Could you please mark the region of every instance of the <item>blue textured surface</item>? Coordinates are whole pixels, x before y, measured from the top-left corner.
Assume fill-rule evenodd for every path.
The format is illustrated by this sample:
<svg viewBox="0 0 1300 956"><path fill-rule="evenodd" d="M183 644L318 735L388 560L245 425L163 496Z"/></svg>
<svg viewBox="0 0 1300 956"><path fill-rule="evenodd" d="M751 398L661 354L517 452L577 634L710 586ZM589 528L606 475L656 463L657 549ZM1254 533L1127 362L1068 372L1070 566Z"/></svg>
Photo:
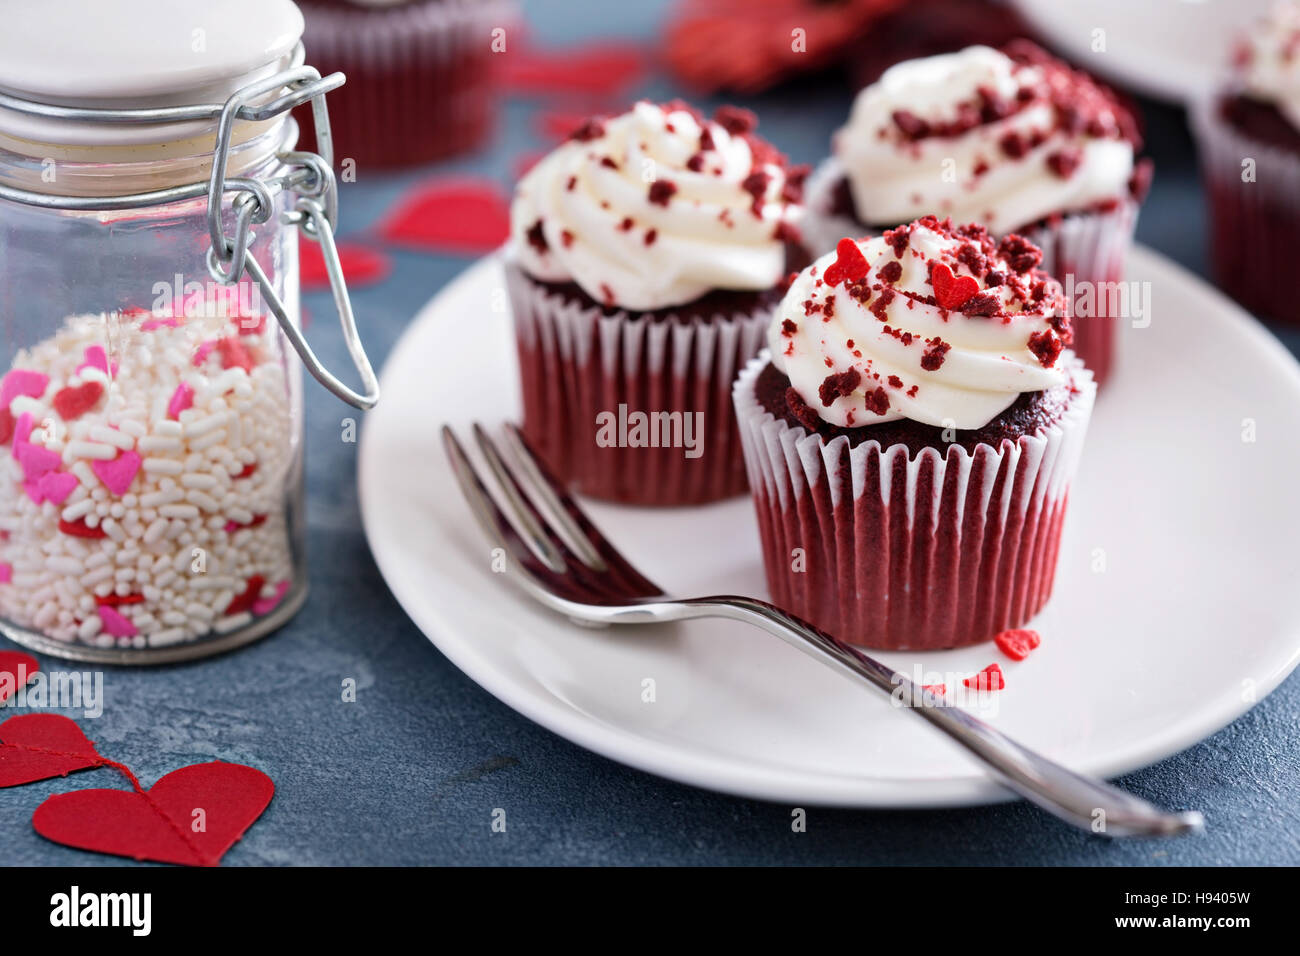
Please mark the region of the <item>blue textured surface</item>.
<svg viewBox="0 0 1300 956"><path fill-rule="evenodd" d="M1299 761L1300 679L1294 675L1255 709L1206 741L1118 782L1158 804L1207 810L1208 831L1176 842L1107 842L1074 832L1023 803L984 808L917 812L810 811L807 833L792 834L789 807L720 796L658 779L590 754L526 720L477 687L431 646L399 609L376 570L363 538L355 489L356 445L340 442L340 421L350 413L319 388L309 387L308 432L311 597L302 613L276 636L234 654L177 668L107 671L105 714L83 724L104 753L131 765L147 785L177 766L218 758L259 766L277 782L277 795L264 816L226 858L227 864L508 864L806 863L1055 864L1143 865L1300 863ZM1205 265L1205 214L1191 144L1180 112L1145 103L1157 176L1138 231L1142 241L1200 273ZM394 251L395 274L386 284L353 292L368 350L378 365L421 305L469 262ZM799 161L819 160L850 102L849 91L827 84L793 89L753 100L765 134ZM120 862L48 844L31 830L31 812L47 795L76 788L121 785L107 769L0 792L0 859L7 863L99 864ZM539 39L559 45L602 34L646 35L655 27L658 5L538 2L527 3ZM536 102L507 103L494 146L437 171L470 171L509 183L512 157L545 146L530 123ZM358 183L343 186L344 235L359 238L423 170L395 177L362 171ZM308 296L317 346L336 368L345 364L327 295ZM508 832L493 834L490 814L498 807L507 811ZM357 680L357 703L340 702L341 681ZM656 96L674 92L661 78L641 92ZM1300 347L1300 332L1280 333L1294 352Z"/></svg>

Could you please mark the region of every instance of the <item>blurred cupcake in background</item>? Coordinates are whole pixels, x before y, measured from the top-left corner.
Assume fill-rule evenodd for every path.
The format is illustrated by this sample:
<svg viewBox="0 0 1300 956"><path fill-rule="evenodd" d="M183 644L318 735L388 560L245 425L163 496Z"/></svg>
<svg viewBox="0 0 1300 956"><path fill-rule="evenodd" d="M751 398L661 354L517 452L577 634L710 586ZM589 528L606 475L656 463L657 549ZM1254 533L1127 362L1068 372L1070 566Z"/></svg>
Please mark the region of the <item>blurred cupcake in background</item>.
<svg viewBox="0 0 1300 956"><path fill-rule="evenodd" d="M734 398L760 529L767 580L774 603L844 640L876 648L926 650L975 644L1030 620L1051 594L1064 516L1096 392L1091 373L1069 352L1070 332L1061 286L1037 266L1041 253L1019 235L995 240L982 227L926 217L867 240L844 239L795 279L767 330L768 352L751 361L735 385Z"/></svg>
<svg viewBox="0 0 1300 956"><path fill-rule="evenodd" d="M309 62L323 74L342 70L348 83L327 97L336 156L354 159L359 166L395 167L426 162L469 151L486 139L496 116L498 57L492 50L493 30L516 26L518 11L514 0L297 0L305 18L304 44ZM298 111L305 142L314 149L310 107Z"/></svg>
<svg viewBox="0 0 1300 956"><path fill-rule="evenodd" d="M1120 297L1087 294L1123 278L1124 262L1150 176L1150 162L1134 159L1141 142L1135 118L1110 90L1023 39L998 50L983 46L897 64L859 93L847 124L834 136L833 155L809 179L805 240L813 254L828 251L841 236L875 233L926 214L982 223L998 237L1018 232L1043 250L1042 268L1067 284L1075 329L1075 349L1101 381L1111 368L1117 318L1104 307Z"/></svg>
<svg viewBox="0 0 1300 956"><path fill-rule="evenodd" d="M1216 94L1197 103L1192 112L1210 205L1211 260L1218 283L1246 307L1271 317L1300 324L1300 298L1294 294L1294 275L1300 251L1300 4L1278 3L1269 15L1258 21L1237 47L1229 81Z"/></svg>
<svg viewBox="0 0 1300 956"><path fill-rule="evenodd" d="M557 474L583 493L627 503L673 505L700 503L742 493L746 487L738 434L730 404L730 388L738 370L759 351L769 318L784 291L786 278L805 261L798 239L802 174L754 133L755 119L749 111L723 107L710 120L678 100L664 105L642 102L618 117L590 120L521 179L513 203L505 269L515 325L523 395L524 434Z"/></svg>

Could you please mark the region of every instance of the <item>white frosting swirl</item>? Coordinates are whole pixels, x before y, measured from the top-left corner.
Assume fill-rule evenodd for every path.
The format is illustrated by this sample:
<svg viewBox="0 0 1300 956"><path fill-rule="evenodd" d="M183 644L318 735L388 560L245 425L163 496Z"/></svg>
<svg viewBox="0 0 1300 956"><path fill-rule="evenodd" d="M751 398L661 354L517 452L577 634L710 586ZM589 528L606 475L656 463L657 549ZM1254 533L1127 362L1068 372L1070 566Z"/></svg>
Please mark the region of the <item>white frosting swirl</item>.
<svg viewBox="0 0 1300 956"><path fill-rule="evenodd" d="M757 160L745 135L733 135L717 122L701 122L691 111L639 102L630 112L589 127L586 137L568 141L539 162L520 182L511 209L511 236L525 272L542 281L574 281L594 300L631 310L653 310L687 303L713 290L766 290L776 285L785 273L784 225L794 226L803 209L782 198L788 176L780 163Z"/></svg>
<svg viewBox="0 0 1300 956"><path fill-rule="evenodd" d="M845 169L859 220L872 225L895 224L928 214L981 222L997 234L1004 234L1057 213L1079 210L1123 195L1134 166L1134 145L1121 137L1121 123L1110 97L1092 82L1058 64L1023 64L987 46L973 46L959 52L898 63L858 95L847 124L835 136L835 153ZM906 133L896 118L901 113L935 127L949 126L951 131L917 138ZM1071 129L1062 122L1054 100L1071 103L1083 118ZM981 113L986 100L981 91L990 92L1009 114ZM1025 148L1008 150L1003 144L1009 135L1017 135ZM1052 157L1060 155L1067 158L1068 168Z"/></svg>
<svg viewBox="0 0 1300 956"><path fill-rule="evenodd" d="M1245 38L1238 52L1237 59L1243 92L1272 104L1300 131L1300 3L1277 3L1267 16L1259 20Z"/></svg>
<svg viewBox="0 0 1300 956"><path fill-rule="evenodd" d="M822 419L837 426L854 427L905 418L929 425L967 429L983 427L1012 404L1020 393L1048 389L1067 381L1057 355L1069 339L1060 284L1029 264L1039 261L1036 248L1014 235L997 246L980 227L958 227L929 218L869 240L841 240L840 249L822 257L795 279L769 327L768 340L773 364L789 378L793 388ZM831 266L855 259L844 252L860 251L859 279L840 279ZM910 238L900 257L890 239L910 230ZM936 298L965 298L964 304L945 310ZM932 278L932 269L952 274L953 286Z"/></svg>

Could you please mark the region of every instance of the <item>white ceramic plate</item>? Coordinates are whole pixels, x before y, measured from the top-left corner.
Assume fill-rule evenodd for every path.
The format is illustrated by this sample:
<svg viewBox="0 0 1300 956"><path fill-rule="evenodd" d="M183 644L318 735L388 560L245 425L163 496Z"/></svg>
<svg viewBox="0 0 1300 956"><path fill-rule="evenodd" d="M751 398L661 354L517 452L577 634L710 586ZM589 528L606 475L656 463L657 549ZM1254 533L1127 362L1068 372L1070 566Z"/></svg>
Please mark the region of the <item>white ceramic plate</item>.
<svg viewBox="0 0 1300 956"><path fill-rule="evenodd" d="M1275 0L1042 0L1011 0L1042 37L1083 68L1128 89L1173 102L1187 102L1220 79L1227 67L1232 43L1256 17L1266 12ZM1104 50L1094 49L1096 30L1104 31Z"/></svg>
<svg viewBox="0 0 1300 956"><path fill-rule="evenodd" d="M1300 463L1300 367L1254 320L1195 277L1149 250L1136 249L1131 259L1131 277L1149 283L1154 318L1148 328L1127 330L1122 366L1099 402L1075 487L1053 601L1036 622L1044 643L1023 663L1002 662L1008 683L989 719L1022 742L1079 770L1110 776L1152 763L1193 744L1239 715L1278 684L1300 658L1300 604L1295 599L1300 513L1294 484ZM516 710L580 745L638 768L703 787L801 805L930 806L992 802L1008 797L965 753L922 721L757 630L727 621L587 630L539 608L492 570L488 544L470 517L444 459L438 426L518 419L514 343L499 264L490 258L475 265L434 299L413 322L382 371L383 399L365 421L360 454L360 496L365 528L378 565L399 602L434 644L473 679ZM653 580L680 594L765 593L754 514L745 498L706 507L658 510L591 504L597 523ZM1002 657L991 644L953 651L880 655L898 669L968 674ZM641 699L644 680L654 680L655 702Z"/></svg>

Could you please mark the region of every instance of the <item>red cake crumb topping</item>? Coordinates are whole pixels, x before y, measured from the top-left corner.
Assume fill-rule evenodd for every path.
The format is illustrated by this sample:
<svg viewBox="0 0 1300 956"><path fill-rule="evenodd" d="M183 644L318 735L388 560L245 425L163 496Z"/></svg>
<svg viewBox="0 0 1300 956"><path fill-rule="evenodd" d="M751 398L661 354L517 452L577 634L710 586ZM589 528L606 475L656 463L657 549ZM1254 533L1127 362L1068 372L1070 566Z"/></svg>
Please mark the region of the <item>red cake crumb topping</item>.
<svg viewBox="0 0 1300 956"><path fill-rule="evenodd" d="M644 243L647 247L653 245L657 238L657 230L652 228L646 231L644 235Z"/></svg>
<svg viewBox="0 0 1300 956"><path fill-rule="evenodd" d="M602 137L605 133L604 119L594 117L587 120L570 134L569 139L580 142L588 142Z"/></svg>
<svg viewBox="0 0 1300 956"><path fill-rule="evenodd" d="M921 358L921 367L927 371L935 371L943 366L947 353L952 346L940 339L927 340L927 348Z"/></svg>
<svg viewBox="0 0 1300 956"><path fill-rule="evenodd" d="M650 184L648 192L648 198L650 203L666 207L670 199L677 191L677 186L669 180L658 179Z"/></svg>
<svg viewBox="0 0 1300 956"><path fill-rule="evenodd" d="M878 387L873 391L865 392L864 399L867 410L872 412L877 415L882 416L886 414L890 406L889 398L883 387Z"/></svg>
<svg viewBox="0 0 1300 956"><path fill-rule="evenodd" d="M525 236L529 244L540 254L544 254L548 252L549 246L545 237L542 222L539 218L531 227L526 230Z"/></svg>
<svg viewBox="0 0 1300 956"><path fill-rule="evenodd" d="M1005 654L1013 660L1020 661L1025 659L1031 651L1039 646L1041 642L1041 638L1037 631L1026 629L1010 629L997 634L994 639L996 645Z"/></svg>
<svg viewBox="0 0 1300 956"><path fill-rule="evenodd" d="M862 376L858 369L852 367L845 371L828 375L819 388L819 397L824 407L830 407L837 398L850 395L861 384Z"/></svg>
<svg viewBox="0 0 1300 956"><path fill-rule="evenodd" d="M757 117L752 111L731 105L720 106L715 112L712 119L733 135L743 135L749 133L757 127Z"/></svg>
<svg viewBox="0 0 1300 956"><path fill-rule="evenodd" d="M621 231L630 231L634 225L634 220L630 217L625 217L621 222L618 228Z"/></svg>
<svg viewBox="0 0 1300 956"><path fill-rule="evenodd" d="M567 230L562 230L561 235L562 245L566 248L571 247L574 240L574 235L571 231L566 229Z"/></svg>
<svg viewBox="0 0 1300 956"><path fill-rule="evenodd" d="M879 275L883 281L892 284L897 282L902 277L902 267L900 262L896 261L892 261L885 264L880 270Z"/></svg>
<svg viewBox="0 0 1300 956"><path fill-rule="evenodd" d="M766 191L772 175L763 170L754 170L741 183L742 188L752 196L751 212L758 218L762 218L762 207Z"/></svg>
<svg viewBox="0 0 1300 956"><path fill-rule="evenodd" d="M1061 178L1069 178L1082 162L1082 151L1076 148L1055 151L1046 157L1046 164L1051 172Z"/></svg>
<svg viewBox="0 0 1300 956"><path fill-rule="evenodd" d="M1060 338L1052 332L1044 330L1033 333L1028 339L1028 347L1039 360L1043 367L1053 367L1063 348L1063 344Z"/></svg>
<svg viewBox="0 0 1300 956"><path fill-rule="evenodd" d="M998 245L997 252L1000 257L1004 258L1016 273L1023 274L1039 266L1042 260L1042 252L1028 240L1021 236L1014 234L1005 237Z"/></svg>
<svg viewBox="0 0 1300 956"><path fill-rule="evenodd" d="M787 337L790 337L797 333L798 327L794 321L789 319L784 319L782 325L782 334Z"/></svg>
<svg viewBox="0 0 1300 956"><path fill-rule="evenodd" d="M963 684L967 687L973 688L979 691L996 691L1005 688L1005 680L999 664L993 663L974 675L963 680Z"/></svg>

